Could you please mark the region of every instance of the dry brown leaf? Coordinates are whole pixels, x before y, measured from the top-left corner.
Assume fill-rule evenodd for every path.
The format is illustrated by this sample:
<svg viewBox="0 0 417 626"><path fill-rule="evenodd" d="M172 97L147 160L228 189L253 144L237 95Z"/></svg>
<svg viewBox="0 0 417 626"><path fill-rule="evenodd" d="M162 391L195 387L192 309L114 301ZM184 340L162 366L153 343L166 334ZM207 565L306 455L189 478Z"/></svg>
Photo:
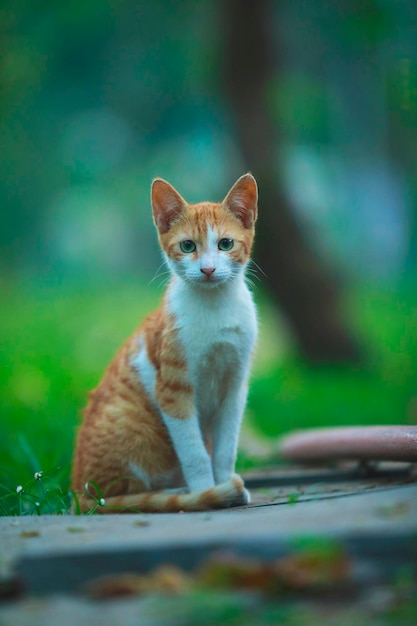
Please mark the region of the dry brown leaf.
<svg viewBox="0 0 417 626"><path fill-rule="evenodd" d="M163 565L152 572L148 574L144 575L132 572L117 574L101 577L87 584L85 590L90 597L96 599L109 599L117 597L133 596L148 593L179 593L188 589L191 584L190 578L181 570L172 565Z"/></svg>
<svg viewBox="0 0 417 626"><path fill-rule="evenodd" d="M25 538L29 538L38 537L40 536L40 532L36 530L33 530L29 531L23 531L20 533L20 537Z"/></svg>
<svg viewBox="0 0 417 626"><path fill-rule="evenodd" d="M345 553L339 552L327 554L312 551L303 553L295 554L280 559L273 562L272 574L274 579L286 589L297 590L306 590L327 589L347 583L349 577L350 567L349 561Z"/></svg>
<svg viewBox="0 0 417 626"><path fill-rule="evenodd" d="M251 560L228 554L219 555L211 559L201 568L198 578L205 585L212 587L220 587L244 589L269 593L279 590L304 591L313 591L330 589L348 582L350 566L347 556L342 552L323 553L319 551L307 551L271 561Z"/></svg>
<svg viewBox="0 0 417 626"><path fill-rule="evenodd" d="M99 578L89 583L85 589L89 596L96 599L106 599L125 596L132 596L153 593L181 593L200 586L212 588L246 590L268 594L280 592L320 592L332 591L336 588L345 588L349 580L350 564L347 556L342 550L311 550L300 552L271 561L248 559L226 552L215 555L203 564L192 576L172 565L164 565L147 574L129 573L116 574Z"/></svg>

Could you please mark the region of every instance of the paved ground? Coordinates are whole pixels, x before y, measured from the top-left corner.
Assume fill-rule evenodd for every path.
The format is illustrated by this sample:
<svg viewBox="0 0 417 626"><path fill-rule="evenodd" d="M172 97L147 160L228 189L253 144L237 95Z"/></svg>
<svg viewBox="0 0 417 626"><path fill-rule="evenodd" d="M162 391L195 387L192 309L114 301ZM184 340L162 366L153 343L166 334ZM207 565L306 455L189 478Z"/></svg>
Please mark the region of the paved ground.
<svg viewBox="0 0 417 626"><path fill-rule="evenodd" d="M225 549L243 557L266 561L285 558L294 553L295 546L310 537L336 541L349 556L349 576L356 590L366 585L369 603L356 593L354 603L349 599L332 606L334 611L352 612L355 624L367 624L360 618L398 601L396 587L393 592L392 585L406 571L408 587L417 583L417 484L411 468L395 465L369 475L357 470L295 470L263 474L249 479L254 502L250 507L207 513L190 514L38 517L0 518L0 573L5 587L12 582L25 592L15 600L2 605L0 622L2 626L37 625L86 623L113 624L123 616L123 624L140 624L195 624L195 618L184 618L184 603L177 599L133 598L96 603L82 594L86 583L104 574L118 575L124 572L148 573L161 564L171 563L189 572L198 567L212 554ZM235 613L248 603L247 614L254 616L259 598L239 592L229 600ZM320 621L325 624L330 615L327 602L316 605L309 613L317 621L287 622L308 624ZM228 599L223 593L214 604L217 608ZM232 623L216 615L211 623ZM199 596L197 604L201 609L207 596ZM193 598L186 601L187 611L192 610ZM296 604L304 604L309 598L298 597Z"/></svg>

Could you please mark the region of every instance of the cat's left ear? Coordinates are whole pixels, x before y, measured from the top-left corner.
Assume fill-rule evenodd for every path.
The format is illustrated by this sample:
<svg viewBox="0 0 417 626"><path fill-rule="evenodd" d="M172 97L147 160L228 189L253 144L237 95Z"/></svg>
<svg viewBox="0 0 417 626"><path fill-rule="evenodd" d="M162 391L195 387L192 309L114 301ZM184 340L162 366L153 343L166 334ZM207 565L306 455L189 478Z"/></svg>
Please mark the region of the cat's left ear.
<svg viewBox="0 0 417 626"><path fill-rule="evenodd" d="M164 233L168 231L173 223L186 207L186 202L178 192L166 181L160 178L153 179L151 191L151 199L154 221L160 233Z"/></svg>
<svg viewBox="0 0 417 626"><path fill-rule="evenodd" d="M242 223L245 228L252 228L257 218L258 191L255 179L249 172L239 178L230 190L222 204L235 215Z"/></svg>

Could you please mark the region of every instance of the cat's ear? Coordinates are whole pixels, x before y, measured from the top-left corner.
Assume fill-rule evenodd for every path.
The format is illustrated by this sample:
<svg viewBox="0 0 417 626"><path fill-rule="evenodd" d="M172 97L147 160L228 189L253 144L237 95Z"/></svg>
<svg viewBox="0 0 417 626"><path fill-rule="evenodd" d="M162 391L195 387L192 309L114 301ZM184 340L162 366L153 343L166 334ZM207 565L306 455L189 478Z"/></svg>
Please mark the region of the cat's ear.
<svg viewBox="0 0 417 626"><path fill-rule="evenodd" d="M242 223L245 228L252 228L257 216L258 191L256 182L253 176L249 172L239 178L230 190L222 204L235 215Z"/></svg>
<svg viewBox="0 0 417 626"><path fill-rule="evenodd" d="M186 207L186 202L178 192L166 181L160 178L153 179L151 191L151 199L154 221L160 233L164 233L168 231L175 220Z"/></svg>

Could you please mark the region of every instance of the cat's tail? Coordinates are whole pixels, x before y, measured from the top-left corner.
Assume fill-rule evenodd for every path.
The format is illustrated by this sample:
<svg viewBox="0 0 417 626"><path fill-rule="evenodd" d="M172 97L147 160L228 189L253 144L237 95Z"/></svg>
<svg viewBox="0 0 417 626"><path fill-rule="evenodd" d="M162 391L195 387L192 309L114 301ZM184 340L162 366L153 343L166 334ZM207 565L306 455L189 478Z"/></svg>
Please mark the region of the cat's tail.
<svg viewBox="0 0 417 626"><path fill-rule="evenodd" d="M121 495L108 497L98 505L94 500L86 495L79 496L79 503L82 512L87 512L95 508L97 513L105 514L124 513L164 513L204 511L246 505L250 500L249 492L245 489L243 479L235 473L230 480L203 491L186 493L148 492L137 494Z"/></svg>

